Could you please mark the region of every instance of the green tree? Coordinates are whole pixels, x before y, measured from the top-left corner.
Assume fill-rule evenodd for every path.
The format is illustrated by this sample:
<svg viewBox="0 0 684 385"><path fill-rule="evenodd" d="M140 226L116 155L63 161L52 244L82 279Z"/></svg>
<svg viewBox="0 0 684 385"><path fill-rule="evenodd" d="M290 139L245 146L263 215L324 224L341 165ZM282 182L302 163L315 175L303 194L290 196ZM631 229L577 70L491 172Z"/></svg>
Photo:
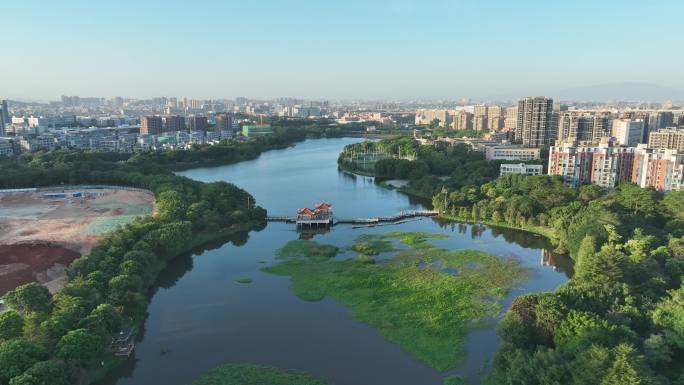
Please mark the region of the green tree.
<svg viewBox="0 0 684 385"><path fill-rule="evenodd" d="M32 312L47 312L51 310L52 306L52 298L47 288L36 283L29 283L24 285L20 286L9 292L4 297L6 302L9 307L21 313L26 314Z"/></svg>
<svg viewBox="0 0 684 385"><path fill-rule="evenodd" d="M85 329L77 329L68 332L67 334L62 337L57 346L57 355L61 358L75 361L83 365L91 361L98 353L101 347L101 340L99 336L91 334Z"/></svg>
<svg viewBox="0 0 684 385"><path fill-rule="evenodd" d="M610 367L612 358L610 349L599 345L594 344L585 350L580 350L573 361L568 362L569 369L572 374L572 381L567 381L568 384L577 385L595 384L599 379L603 378L608 368Z"/></svg>
<svg viewBox="0 0 684 385"><path fill-rule="evenodd" d="M663 199L663 204L671 215L679 219L684 219L684 190L680 190L678 191L672 191L666 194Z"/></svg>
<svg viewBox="0 0 684 385"><path fill-rule="evenodd" d="M622 344L615 347L615 358L612 366L602 380L600 385L648 385L657 383L652 377L643 361L643 357L639 356L631 345Z"/></svg>
<svg viewBox="0 0 684 385"><path fill-rule="evenodd" d="M21 375L11 379L9 385L70 385L76 383L76 377L73 368L65 362L61 360L50 360L38 362L32 366Z"/></svg>
<svg viewBox="0 0 684 385"><path fill-rule="evenodd" d="M596 241L594 237L590 235L586 235L582 241L579 248L575 259L577 263L576 268L582 268L582 263L590 263L591 260L596 252Z"/></svg>
<svg viewBox="0 0 684 385"><path fill-rule="evenodd" d="M211 209L210 205L207 201L203 200L198 202L192 203L188 208L186 216L189 220L193 221L198 221L207 216Z"/></svg>
<svg viewBox="0 0 684 385"><path fill-rule="evenodd" d="M56 294L54 303L55 303L53 315L61 318L62 321L69 327L74 326L84 317L88 314L88 305L83 298L66 294L64 290Z"/></svg>
<svg viewBox="0 0 684 385"><path fill-rule="evenodd" d="M87 328L91 332L103 336L115 333L121 328L122 320L120 315L112 305L108 304L100 304L83 320L82 325Z"/></svg>
<svg viewBox="0 0 684 385"><path fill-rule="evenodd" d="M19 337L21 336L23 331L24 321L23 317L17 312L13 310L9 310L2 313L0 313L0 340L7 340Z"/></svg>
<svg viewBox="0 0 684 385"><path fill-rule="evenodd" d="M159 219L171 221L184 219L187 209L187 203L179 192L174 190L161 192L157 198L157 208Z"/></svg>
<svg viewBox="0 0 684 385"><path fill-rule="evenodd" d="M627 271L628 261L623 252L612 247L605 245L600 251L592 254L583 255L576 266L575 271L575 280L582 282L588 282L606 284L613 284L624 280Z"/></svg>
<svg viewBox="0 0 684 385"><path fill-rule="evenodd" d="M0 383L6 383L11 379L21 374L37 362L46 357L45 352L39 347L27 341L19 339L15 339L0 344Z"/></svg>
<svg viewBox="0 0 684 385"><path fill-rule="evenodd" d="M649 362L654 366L656 366L669 363L671 361L672 351L666 339L661 334L652 334L650 337L644 340L644 351Z"/></svg>
<svg viewBox="0 0 684 385"><path fill-rule="evenodd" d="M560 325L568 311L567 306L559 298L556 294L548 293L539 296L539 301L535 307L536 321L537 325L543 329L551 338L555 332L556 328Z"/></svg>
<svg viewBox="0 0 684 385"><path fill-rule="evenodd" d="M568 316L561 322L556 331L554 338L555 344L561 346L569 343L573 340L586 335L592 335L601 330L607 328L607 322L596 315L587 312L583 312L572 309L568 314Z"/></svg>
<svg viewBox="0 0 684 385"><path fill-rule="evenodd" d="M653 324L662 328L665 338L679 348L684 350L684 285L678 289L670 291L670 296L658 304L652 315Z"/></svg>

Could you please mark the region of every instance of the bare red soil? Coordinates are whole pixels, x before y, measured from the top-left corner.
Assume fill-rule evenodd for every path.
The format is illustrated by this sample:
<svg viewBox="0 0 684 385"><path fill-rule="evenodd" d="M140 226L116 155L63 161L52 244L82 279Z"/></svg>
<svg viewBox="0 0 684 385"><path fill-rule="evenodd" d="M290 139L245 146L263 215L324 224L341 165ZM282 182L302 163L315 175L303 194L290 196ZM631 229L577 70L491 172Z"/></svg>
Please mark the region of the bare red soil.
<svg viewBox="0 0 684 385"><path fill-rule="evenodd" d="M57 264L61 264L67 266L80 255L75 251L48 243L32 242L34 243L28 243L8 245L0 245L0 296L20 285L31 282L38 281L36 275L45 271Z"/></svg>

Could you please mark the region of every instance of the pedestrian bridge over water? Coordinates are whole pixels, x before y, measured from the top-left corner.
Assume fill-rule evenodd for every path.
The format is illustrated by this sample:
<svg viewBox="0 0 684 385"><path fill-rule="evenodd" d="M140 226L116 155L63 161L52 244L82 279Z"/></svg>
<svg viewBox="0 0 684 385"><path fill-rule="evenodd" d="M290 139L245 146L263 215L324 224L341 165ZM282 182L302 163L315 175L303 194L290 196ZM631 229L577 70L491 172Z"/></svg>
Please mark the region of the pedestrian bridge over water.
<svg viewBox="0 0 684 385"><path fill-rule="evenodd" d="M317 218L305 219L296 216L292 217L288 216L268 216L266 219L271 222L279 222L294 223L298 226L333 226L339 224L361 224L372 225L382 223L387 223L396 222L407 219L419 217L430 217L437 216L440 212L432 210L416 210L412 211L403 211L395 215L389 216L361 218L340 218L332 216L325 218Z"/></svg>

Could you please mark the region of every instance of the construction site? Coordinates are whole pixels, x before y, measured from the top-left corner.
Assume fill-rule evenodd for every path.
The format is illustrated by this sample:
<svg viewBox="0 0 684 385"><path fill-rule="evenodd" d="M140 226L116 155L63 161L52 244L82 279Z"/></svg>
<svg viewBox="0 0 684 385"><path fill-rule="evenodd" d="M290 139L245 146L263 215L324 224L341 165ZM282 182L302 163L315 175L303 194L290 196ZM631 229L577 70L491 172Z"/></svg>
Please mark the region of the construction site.
<svg viewBox="0 0 684 385"><path fill-rule="evenodd" d="M19 285L33 281L43 284L53 292L62 288L66 280L65 268L78 256L89 253L93 246L106 234L120 226L132 222L135 218L152 214L154 210L154 196L150 191L136 189L94 186L66 188L7 190L0 192L0 295Z"/></svg>

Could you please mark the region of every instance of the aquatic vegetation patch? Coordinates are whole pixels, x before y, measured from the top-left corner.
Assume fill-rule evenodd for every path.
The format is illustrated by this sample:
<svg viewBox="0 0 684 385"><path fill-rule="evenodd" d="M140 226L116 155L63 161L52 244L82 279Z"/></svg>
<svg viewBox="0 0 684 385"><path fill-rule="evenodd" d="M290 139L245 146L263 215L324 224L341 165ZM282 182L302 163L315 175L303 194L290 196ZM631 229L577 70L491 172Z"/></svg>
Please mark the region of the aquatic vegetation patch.
<svg viewBox="0 0 684 385"><path fill-rule="evenodd" d="M276 254L278 258L283 259L303 258L304 257L308 258L314 261L325 261L337 255L339 251L338 247L331 245L324 245L314 241L300 240L295 240L287 243L285 246L278 250Z"/></svg>
<svg viewBox="0 0 684 385"><path fill-rule="evenodd" d="M461 376L453 375L445 378L443 382L443 385L466 385L466 381Z"/></svg>
<svg viewBox="0 0 684 385"><path fill-rule="evenodd" d="M372 256L380 254L380 250L369 243L365 242L355 243L351 248L352 250L367 256Z"/></svg>
<svg viewBox="0 0 684 385"><path fill-rule="evenodd" d="M253 282L253 278L249 277L242 277L235 279L235 282L242 284L249 284Z"/></svg>
<svg viewBox="0 0 684 385"><path fill-rule="evenodd" d="M391 241L381 236L368 234L364 234L357 238L357 242L352 246L352 250L362 254L371 256L381 254L379 253L391 251L394 249L392 245Z"/></svg>
<svg viewBox="0 0 684 385"><path fill-rule="evenodd" d="M427 239L447 239L448 235L444 234L421 232L422 231L411 232L394 231L376 235L382 239L386 239L397 238L402 243L414 248L433 248L434 246L429 243Z"/></svg>
<svg viewBox="0 0 684 385"><path fill-rule="evenodd" d="M330 383L313 377L305 373L292 370L287 370L266 366L247 364L226 364L213 369L189 385L331 385Z"/></svg>
<svg viewBox="0 0 684 385"><path fill-rule="evenodd" d="M369 256L365 255L360 255L354 258L357 261L361 263L368 264L374 264L376 263L375 259Z"/></svg>
<svg viewBox="0 0 684 385"><path fill-rule="evenodd" d="M491 298L502 299L507 291L526 275L517 262L503 259L477 250L448 251L436 247L426 240L447 237L424 233L392 232L373 236L382 239L396 238L411 248L396 251L390 259L376 263L369 263L370 256L357 256L343 260L304 256L287 258L262 270L271 273L291 277L291 287L297 296L307 301L317 301L329 296L350 309L353 317L376 328L385 337L436 369L445 370L454 367L464 353L463 346L468 332L474 328L485 326L487 320L501 312L501 304ZM293 255L291 241L278 254L287 248L286 255ZM429 266L435 261L439 261L439 269ZM451 269L457 273L446 272L442 269ZM324 245L315 245L318 250Z"/></svg>

